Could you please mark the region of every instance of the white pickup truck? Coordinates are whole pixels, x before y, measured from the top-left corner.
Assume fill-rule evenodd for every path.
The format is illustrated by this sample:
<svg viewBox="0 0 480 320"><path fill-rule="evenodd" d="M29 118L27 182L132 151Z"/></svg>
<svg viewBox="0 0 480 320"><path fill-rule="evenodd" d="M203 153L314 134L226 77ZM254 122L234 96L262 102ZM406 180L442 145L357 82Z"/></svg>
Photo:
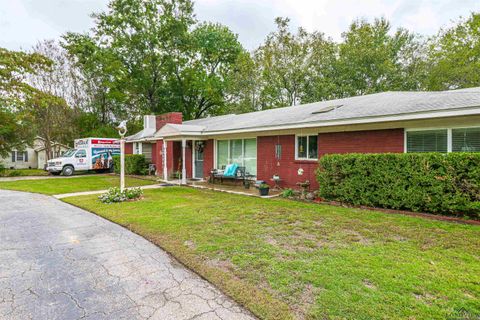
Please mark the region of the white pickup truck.
<svg viewBox="0 0 480 320"><path fill-rule="evenodd" d="M102 138L86 138L84 139L76 139L74 142L74 149L67 150L60 158L51 159L48 161L46 170L55 175L62 174L66 176L71 176L76 171L84 171L88 170L103 171L113 171L113 155L120 155L120 142L118 139Z"/></svg>

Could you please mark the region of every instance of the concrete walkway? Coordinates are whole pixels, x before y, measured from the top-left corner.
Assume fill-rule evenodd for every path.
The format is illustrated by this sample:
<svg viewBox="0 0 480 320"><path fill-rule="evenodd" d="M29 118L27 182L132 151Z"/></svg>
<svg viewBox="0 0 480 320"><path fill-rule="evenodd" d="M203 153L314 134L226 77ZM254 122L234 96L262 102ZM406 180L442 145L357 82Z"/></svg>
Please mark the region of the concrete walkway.
<svg viewBox="0 0 480 320"><path fill-rule="evenodd" d="M0 190L0 319L163 319L198 319L202 320L253 319L253 317L207 282L178 263L162 250L143 238L117 225L85 211L45 195Z"/></svg>
<svg viewBox="0 0 480 320"><path fill-rule="evenodd" d="M106 192L109 190L98 190L94 191L77 192L73 193L67 193L55 195L53 195L54 198L59 199L70 197L78 196L87 195L101 194ZM163 186L156 184L157 185L152 185L140 186L140 188L144 190L147 189L154 189L163 188Z"/></svg>

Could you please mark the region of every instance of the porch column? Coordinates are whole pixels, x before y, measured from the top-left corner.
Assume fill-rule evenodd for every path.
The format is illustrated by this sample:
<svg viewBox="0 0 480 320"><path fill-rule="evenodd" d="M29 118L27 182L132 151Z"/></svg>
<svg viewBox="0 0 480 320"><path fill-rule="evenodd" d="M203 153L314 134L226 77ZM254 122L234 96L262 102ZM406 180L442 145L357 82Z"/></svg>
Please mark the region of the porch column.
<svg viewBox="0 0 480 320"><path fill-rule="evenodd" d="M185 161L186 157L185 158L186 152L186 139L182 139L182 178L181 183L185 185L187 183L186 174L186 165Z"/></svg>
<svg viewBox="0 0 480 320"><path fill-rule="evenodd" d="M167 141L163 140L162 151L163 171L163 177L165 181L168 181L167 163Z"/></svg>

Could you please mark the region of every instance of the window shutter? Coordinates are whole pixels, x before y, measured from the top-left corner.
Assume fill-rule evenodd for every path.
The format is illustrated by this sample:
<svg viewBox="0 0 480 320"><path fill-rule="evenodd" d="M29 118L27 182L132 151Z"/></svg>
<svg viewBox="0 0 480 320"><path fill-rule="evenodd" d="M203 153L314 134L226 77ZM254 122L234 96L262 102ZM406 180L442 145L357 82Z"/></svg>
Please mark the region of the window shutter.
<svg viewBox="0 0 480 320"><path fill-rule="evenodd" d="M24 162L28 162L28 151L25 151L24 154Z"/></svg>
<svg viewBox="0 0 480 320"><path fill-rule="evenodd" d="M452 152L480 152L480 127L475 127L477 128L472 128L452 129Z"/></svg>
<svg viewBox="0 0 480 320"><path fill-rule="evenodd" d="M447 129L443 130L435 130L413 131L407 131L407 152L441 152L446 153L448 150L447 145L448 141L447 136Z"/></svg>
<svg viewBox="0 0 480 320"><path fill-rule="evenodd" d="M16 152L14 151L12 151L11 154L12 159L10 160L13 162L15 162L16 158Z"/></svg>

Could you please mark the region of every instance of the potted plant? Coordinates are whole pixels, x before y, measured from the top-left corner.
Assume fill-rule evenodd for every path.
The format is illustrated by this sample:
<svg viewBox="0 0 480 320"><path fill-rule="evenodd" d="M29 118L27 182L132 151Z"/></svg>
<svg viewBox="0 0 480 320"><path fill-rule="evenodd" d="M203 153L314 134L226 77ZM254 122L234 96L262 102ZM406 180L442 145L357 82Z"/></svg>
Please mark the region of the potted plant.
<svg viewBox="0 0 480 320"><path fill-rule="evenodd" d="M259 188L258 186L260 196L267 196L269 194L269 190L270 188L268 184L264 183L263 183L259 185Z"/></svg>

